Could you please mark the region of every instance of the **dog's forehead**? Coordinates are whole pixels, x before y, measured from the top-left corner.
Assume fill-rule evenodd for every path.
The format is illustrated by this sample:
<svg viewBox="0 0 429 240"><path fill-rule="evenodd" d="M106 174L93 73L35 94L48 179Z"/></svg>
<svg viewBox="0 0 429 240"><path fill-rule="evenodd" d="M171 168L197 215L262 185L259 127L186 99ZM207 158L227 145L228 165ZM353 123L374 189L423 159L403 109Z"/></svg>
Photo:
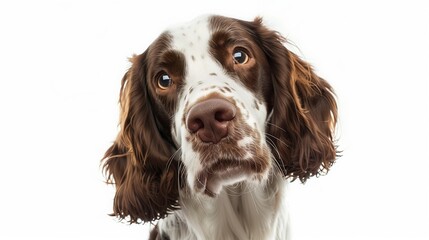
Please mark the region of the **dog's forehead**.
<svg viewBox="0 0 429 240"><path fill-rule="evenodd" d="M210 20L213 16L205 15L207 16L202 16L191 21L171 28L166 31L172 36L171 46L173 49L179 51L186 56L187 60L195 61L197 59L205 58L209 50L209 43L211 36L210 24Z"/></svg>
<svg viewBox="0 0 429 240"><path fill-rule="evenodd" d="M195 87L197 85L203 88L205 84L214 85L219 85L220 83L214 83L213 79L226 79L227 77L224 72L222 65L214 58L213 51L217 51L219 49L211 49L210 44L212 40L213 31L212 26L212 20L217 16L208 15L202 16L184 24L168 29L167 31L171 38L170 47L184 56L186 69L184 78L185 83L185 88Z"/></svg>

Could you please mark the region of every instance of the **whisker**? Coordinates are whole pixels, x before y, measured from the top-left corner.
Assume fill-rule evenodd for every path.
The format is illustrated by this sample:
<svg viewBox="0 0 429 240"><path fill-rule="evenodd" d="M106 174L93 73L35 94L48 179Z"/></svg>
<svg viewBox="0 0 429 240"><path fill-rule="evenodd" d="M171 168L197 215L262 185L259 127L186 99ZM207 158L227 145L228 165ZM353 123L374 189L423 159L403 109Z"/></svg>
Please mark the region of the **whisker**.
<svg viewBox="0 0 429 240"><path fill-rule="evenodd" d="M267 142L272 148L276 153L278 157L278 161L277 158L274 156L273 156L275 164L274 166L278 169L277 170L281 172L283 168L284 169L285 169L285 165L281 155L277 147L273 142L271 139L267 138Z"/></svg>
<svg viewBox="0 0 429 240"><path fill-rule="evenodd" d="M289 144L277 137L271 134L267 133L266 132L266 136L272 138L276 140L280 143L284 145L285 147L289 148L290 146Z"/></svg>
<svg viewBox="0 0 429 240"><path fill-rule="evenodd" d="M287 133L287 131L283 128L277 125L270 122L265 122L265 124L275 127L278 129L279 129L285 133Z"/></svg>
<svg viewBox="0 0 429 240"><path fill-rule="evenodd" d="M179 147L170 157L167 163L166 169L168 170L169 169L171 165L173 160L175 159L176 155L180 153L181 151L181 147Z"/></svg>

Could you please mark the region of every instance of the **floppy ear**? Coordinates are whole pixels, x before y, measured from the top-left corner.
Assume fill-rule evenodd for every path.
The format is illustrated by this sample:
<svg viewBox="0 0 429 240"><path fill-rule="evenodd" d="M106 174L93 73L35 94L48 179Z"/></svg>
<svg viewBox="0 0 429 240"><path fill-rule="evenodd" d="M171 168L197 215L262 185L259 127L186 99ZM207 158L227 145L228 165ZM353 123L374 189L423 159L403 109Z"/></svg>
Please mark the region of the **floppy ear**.
<svg viewBox="0 0 429 240"><path fill-rule="evenodd" d="M131 224L140 221L153 221L164 217L171 211L177 209L178 193L177 161L171 158L174 147L171 143L171 134L168 129L170 125L165 112L153 96L146 81L146 66L145 53L132 58L132 66L123 78L120 97L120 131L115 142L107 151L103 159L103 167L108 179L108 183L114 183L116 187L113 210L113 215L123 219L127 218Z"/></svg>
<svg viewBox="0 0 429 240"><path fill-rule="evenodd" d="M276 148L272 153L277 153L276 159L279 167L284 175L293 179L299 178L303 182L312 176L328 171L334 162L337 155L336 147L334 143L333 134L337 117L337 106L333 90L327 82L315 74L311 66L296 55L285 48L284 44L285 40L281 35L262 26L261 19L257 18L253 23L258 34L260 43L270 65L273 88L272 114L268 124L267 136Z"/></svg>

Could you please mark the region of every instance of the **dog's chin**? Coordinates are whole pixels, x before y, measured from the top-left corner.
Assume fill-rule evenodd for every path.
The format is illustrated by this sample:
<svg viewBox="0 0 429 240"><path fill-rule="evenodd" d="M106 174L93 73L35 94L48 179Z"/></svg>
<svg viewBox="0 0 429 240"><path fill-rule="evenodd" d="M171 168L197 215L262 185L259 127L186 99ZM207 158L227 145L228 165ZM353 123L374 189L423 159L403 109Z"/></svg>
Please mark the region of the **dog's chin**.
<svg viewBox="0 0 429 240"><path fill-rule="evenodd" d="M219 160L219 162L206 170L201 171L197 176L195 180L194 190L198 193L204 195L211 197L217 197L221 192L223 188L229 186L246 181L257 183L262 181L267 178L267 170L259 169L251 169L256 164L235 164L231 164L231 161L225 160Z"/></svg>

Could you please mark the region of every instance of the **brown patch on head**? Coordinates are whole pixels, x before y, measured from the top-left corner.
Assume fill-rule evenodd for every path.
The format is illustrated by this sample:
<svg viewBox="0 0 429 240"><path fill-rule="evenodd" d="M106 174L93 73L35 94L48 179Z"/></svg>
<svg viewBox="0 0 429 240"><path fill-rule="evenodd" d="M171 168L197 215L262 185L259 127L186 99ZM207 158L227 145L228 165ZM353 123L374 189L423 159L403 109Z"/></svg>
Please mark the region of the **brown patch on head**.
<svg viewBox="0 0 429 240"><path fill-rule="evenodd" d="M268 61L255 35L255 27L253 22L247 22L235 19L217 16L211 17L210 26L213 33L210 43L210 51L214 58L220 63L230 76L245 85L251 91L255 94L256 98L260 99L267 103L272 101L271 96L267 93L272 91L272 85L270 81L270 75ZM233 60L235 51L240 51L248 56L248 61L244 64L239 64Z"/></svg>
<svg viewBox="0 0 429 240"><path fill-rule="evenodd" d="M177 96L180 92L182 88L186 69L186 62L183 53L172 49L171 44L172 37L168 32L163 34L148 48L147 55L148 62L147 63L147 83L151 92L156 98L159 101L164 105L170 115L174 114L177 103ZM158 86L158 82L163 74L168 74L172 80L172 84L167 89L163 89Z"/></svg>

